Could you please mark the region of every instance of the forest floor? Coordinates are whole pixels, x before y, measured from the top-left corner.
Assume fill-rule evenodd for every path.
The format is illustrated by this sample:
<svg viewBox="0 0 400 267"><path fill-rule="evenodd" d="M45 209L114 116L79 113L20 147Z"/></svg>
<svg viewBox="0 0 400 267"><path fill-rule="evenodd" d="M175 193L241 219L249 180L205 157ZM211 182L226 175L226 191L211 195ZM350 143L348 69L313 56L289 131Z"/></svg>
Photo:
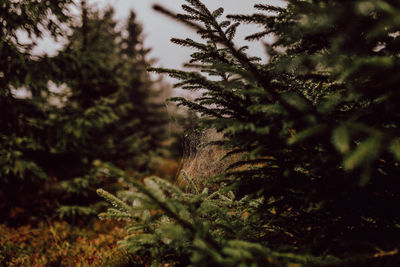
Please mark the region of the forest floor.
<svg viewBox="0 0 400 267"><path fill-rule="evenodd" d="M37 266L100 266L115 253L114 249L117 245L117 241L126 236L123 223L112 221L101 221L97 219L93 219L89 224L79 226L70 224L65 221L43 221L34 226L30 225L26 225L15 228L4 225L0 225L0 266Z"/></svg>
<svg viewBox="0 0 400 267"><path fill-rule="evenodd" d="M82 218L73 223L59 219L40 219L36 216L29 220L29 210L22 208L14 208L9 214L10 219L2 220L9 224L0 224L0 267L23 267L27 266L32 267L54 267L65 266L69 267L84 266L107 266L116 259L120 258L124 258L125 253L121 250L116 249L118 245L117 242L127 236L125 229L125 222L110 220L101 220L96 217L86 218ZM153 174L162 177L166 177L172 182L178 170L179 164L176 160L166 159L161 159L158 167ZM45 199L46 205L41 202L42 206L52 206L48 202L53 201ZM60 217L52 216L54 218Z"/></svg>

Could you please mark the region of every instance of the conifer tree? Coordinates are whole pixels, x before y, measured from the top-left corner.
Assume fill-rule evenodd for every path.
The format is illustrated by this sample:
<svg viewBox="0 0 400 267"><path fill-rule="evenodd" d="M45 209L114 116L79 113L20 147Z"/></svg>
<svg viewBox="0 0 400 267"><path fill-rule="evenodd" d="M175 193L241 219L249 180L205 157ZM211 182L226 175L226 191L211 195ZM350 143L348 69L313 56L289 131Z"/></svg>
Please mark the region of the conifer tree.
<svg viewBox="0 0 400 267"><path fill-rule="evenodd" d="M165 127L168 120L164 103L164 99L159 97L161 94L168 95L165 85L158 88L154 87L154 82L147 71L147 67L153 62L148 57L148 53L152 50L144 46L142 32L142 27L136 20L136 15L132 10L126 22L125 28L127 36L123 37L119 45L120 47L119 56L122 60L121 75L123 82L123 91L126 97L126 101L132 103L132 108L125 116L127 120L134 118L139 120L135 127L135 131L131 127L130 132L143 132L148 141L149 149L154 150L160 147L160 143L165 139ZM119 151L123 151L122 147Z"/></svg>
<svg viewBox="0 0 400 267"><path fill-rule="evenodd" d="M51 214L57 204L64 204L58 211L65 215L94 213L86 206L98 201L94 190L104 184L106 175L101 172L101 161L109 162L121 167L134 169L141 176L150 164L151 153L157 149L162 138L164 118L159 102L152 100L155 91L153 82L146 71L148 50L143 47L141 28L132 12L127 24L119 28L112 9L97 11L90 8L85 1L81 1L82 15L80 21L69 18L68 8L72 1L6 1L1 4L1 22L3 26L1 33L1 64L0 69L2 113L5 117L0 123L0 186L0 207L2 218L7 221L10 209L23 209L23 216ZM58 54L52 57L32 55L31 49L35 47L35 39L44 36L48 31L55 37L65 37L67 42ZM69 27L69 36L61 30ZM22 33L27 35L24 45Z"/></svg>
<svg viewBox="0 0 400 267"><path fill-rule="evenodd" d="M227 151L227 156L238 154L243 158L231 165L224 176L214 180L221 188L210 196L207 189L201 193L187 175L183 175L193 187L191 194L180 197L182 193L154 178L149 178L144 185L134 184L137 191L119 196L133 202L133 207L127 206L112 196L100 191L116 208L102 216L133 220L132 233L136 231L135 224L143 224L140 234L129 236L121 244L132 251L154 256L163 263L225 266L279 264L283 262L294 262L308 265L335 264L365 265L378 264L398 265L399 213L396 206L400 199L399 166L397 84L399 26L397 20L399 5L396 1L324 1L287 1L285 8L262 4L254 6L260 12L252 15L230 15L222 19L223 8L211 12L200 0L187 0L183 8L186 13L177 15L159 6L155 9L193 28L204 41L172 38L172 42L195 50L186 66L200 71L183 71L159 68L150 70L182 80L176 85L188 90L200 90L202 95L193 101L182 98L171 99L203 115L203 127L212 127L224 135L224 140L212 143L223 145ZM236 47L232 40L241 22L262 25L265 30L248 36L247 40L257 40L268 34L273 34L276 39L272 44L265 44L270 59L266 64L246 53L247 47ZM164 211L163 215L137 214L149 207ZM215 206L205 203L217 197ZM223 209L223 201L234 201L230 204ZM310 253L319 257L306 256Z"/></svg>
<svg viewBox="0 0 400 267"><path fill-rule="evenodd" d="M118 28L114 17L114 10L109 8L101 12L83 6L83 12L86 16L69 37L70 41L60 53L58 57L60 63L70 60L70 67L58 77L58 81L65 84L68 97L65 105L53 120L54 125L58 125L57 130L58 136L67 135L67 138L61 139L66 143L58 142L57 145L61 153L73 155L79 162L74 166L65 161L65 168L74 168L67 176L63 177L62 187L69 193L64 196L66 200L58 211L62 214L87 213L90 211L84 206L94 201L95 188L101 185L101 178L104 174L95 172L100 168L101 161L115 164L121 168L130 169L136 172L138 177L148 171L150 161L160 144L157 140L162 140L166 119L162 104L156 101L154 96L155 92L154 83L146 72L147 60L146 56L149 50L144 48L141 33L141 27L135 20L135 14L132 10L126 23L122 28Z"/></svg>
<svg viewBox="0 0 400 267"><path fill-rule="evenodd" d="M48 150L47 135L47 126L45 122L49 115L48 110L44 108L49 90L47 84L50 72L53 67L49 57L33 55L32 50L35 46L37 40L47 34L54 38L60 38L63 34L62 28L69 19L68 7L73 2L69 0L53 1L13 1L5 0L0 3L0 21L1 27L0 36L0 112L2 117L0 124L0 206L1 221L7 217L11 206L15 206L22 202L29 205L40 201L36 195L43 182L49 178L38 161L39 155Z"/></svg>

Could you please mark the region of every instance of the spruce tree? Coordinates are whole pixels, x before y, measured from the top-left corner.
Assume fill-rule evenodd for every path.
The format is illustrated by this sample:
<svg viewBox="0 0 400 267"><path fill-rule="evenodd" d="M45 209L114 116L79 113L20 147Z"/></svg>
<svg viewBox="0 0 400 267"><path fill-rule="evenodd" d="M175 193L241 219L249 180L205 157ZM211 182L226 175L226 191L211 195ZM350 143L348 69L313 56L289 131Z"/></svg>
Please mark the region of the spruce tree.
<svg viewBox="0 0 400 267"><path fill-rule="evenodd" d="M227 150L227 157L237 154L242 158L227 169L225 175L212 179L221 188L212 194L207 187L202 193L184 172L183 176L192 187L191 193L186 194L156 178L148 178L144 185L134 183L136 190L119 196L134 203L132 207L102 191L98 192L115 205L103 217L124 218L132 222L131 233L121 244L130 251L165 263L224 266L300 263L308 265L336 264L345 265L398 264L399 214L396 204L400 201L398 128L397 83L399 25L397 21L399 5L396 1L296 1L287 1L285 8L262 4L254 6L260 12L252 15L232 15L222 18L223 8L211 12L200 0L187 0L183 8L186 13L177 15L159 6L155 9L196 30L204 42L173 38L172 42L195 50L186 66L199 71L185 71L157 68L152 70L182 80L176 86L193 91L199 91L201 96L192 101L182 98L171 99L202 115L203 127L213 128L224 135L224 140L212 143L221 145ZM246 53L247 47L236 47L232 39L241 22L262 25L265 29L247 37L248 40L257 40L271 33L276 37L274 43L265 45L270 59L266 64ZM144 212L147 208L164 211L154 215Z"/></svg>
<svg viewBox="0 0 400 267"><path fill-rule="evenodd" d="M141 32L141 26L135 21L135 14L132 10L125 24L120 29L114 17L114 11L111 7L103 11L99 11L83 6L84 17L74 29L69 41L56 59L62 63L69 59L70 65L56 81L65 84L68 96L65 104L52 122L56 126L57 136L67 136L67 138L55 140L60 153L71 155L80 162L75 165L71 162L64 162L64 167L69 168L69 172L57 175L62 181L60 185L67 193L60 199L65 199L59 209L61 216L90 212L86 206L94 203L95 188L111 182L111 186L116 182L105 179L107 175L102 172L102 162L110 163L136 174L137 179L149 171L151 158L155 156L163 137L166 118L163 105L155 99L156 91L153 82L146 71L148 49L144 48Z"/></svg>
<svg viewBox="0 0 400 267"><path fill-rule="evenodd" d="M62 216L94 213L92 205L98 201L95 191L97 187L111 184L110 191L116 184L116 180L109 181L106 174L102 172L102 162L108 162L125 169L133 169L139 178L149 169L151 156L159 147L165 121L160 103L153 99L156 94L153 82L146 71L148 49L144 48L140 26L135 20L133 11L125 26L119 27L111 8L103 11L95 10L81 1L82 17L75 20L69 16L68 9L73 1L6 1L1 4L1 20L2 26L0 79L1 87L1 108L4 119L0 122L0 201L0 212L3 220L13 223L9 215L16 218L15 209L23 217L53 216L54 209L61 204L58 210ZM65 38L66 44L54 57L33 55L31 51L36 45L35 40L44 36L48 31L54 37Z"/></svg>
<svg viewBox="0 0 400 267"><path fill-rule="evenodd" d="M0 3L0 22L1 26L0 35L0 112L2 117L0 124L0 206L1 220L8 217L11 208L23 204L27 210L32 210L31 206L35 206L41 210L46 206L36 195L45 181L50 179L38 161L42 153L46 153L49 148L47 140L47 126L46 121L49 115L46 105L46 96L50 93L47 84L53 65L48 55L38 56L31 53L37 41L45 35L49 35L53 38L59 38L64 35L62 28L70 19L68 8L72 1L68 0L56 1L13 1L5 0Z"/></svg>
<svg viewBox="0 0 400 267"><path fill-rule="evenodd" d="M396 111L391 103L397 99L391 89L396 78L381 80L381 73L394 73L396 59L395 46L395 26L390 22L397 5L360 2L351 3L347 1L334 3L327 1L310 2L304 1L289 1L286 9L257 4L256 8L267 13L251 15L231 15L227 18L240 22L262 24L266 30L252 35L247 39L257 39L267 34L274 34L278 39L268 48L271 58L269 64L261 64L244 53L242 48L236 49L232 41L237 24L216 21L222 10L211 13L198 1L190 1L193 7L183 7L190 14L176 16L179 20L196 28L208 44L188 40L172 39L175 43L196 49L191 63L201 62L197 66L203 72L220 76L219 81L212 81L196 73L181 72L159 69L155 71L169 73L182 79L188 89L199 88L207 90L196 102L189 102L184 99L176 100L206 115L205 122L225 134L226 139L225 146L234 151L245 152L244 160L233 165L225 181L236 187L239 195L249 194L262 195L265 201L262 213L271 208L282 216L264 216L267 221L276 221L278 226L297 233L294 239L304 242L313 242L311 248L319 252L331 249L332 244L340 244L344 251L350 242L369 241L378 235L382 240L395 242L397 213L383 211L392 210L399 197L397 177L398 171L395 167L397 141L395 117ZM254 163L259 166L243 171L234 171L241 165ZM345 17L354 18L350 23L344 22ZM311 231L314 227L323 233ZM377 116L378 109L383 114ZM359 228L365 224L367 229ZM192 22L201 22L201 26Z"/></svg>

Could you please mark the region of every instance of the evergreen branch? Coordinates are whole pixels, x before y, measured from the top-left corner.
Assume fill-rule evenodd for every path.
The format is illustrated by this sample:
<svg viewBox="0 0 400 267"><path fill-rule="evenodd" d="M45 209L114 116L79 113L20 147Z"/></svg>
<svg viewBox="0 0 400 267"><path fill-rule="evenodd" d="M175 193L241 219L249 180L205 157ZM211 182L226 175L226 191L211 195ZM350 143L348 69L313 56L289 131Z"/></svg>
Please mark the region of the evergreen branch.
<svg viewBox="0 0 400 267"><path fill-rule="evenodd" d="M110 208L105 212L101 213L97 216L102 219L110 219L125 220L127 221L136 220L140 218L136 217L129 213L125 212L121 212L121 211L117 209Z"/></svg>
<svg viewBox="0 0 400 267"><path fill-rule="evenodd" d="M194 91L196 91L204 89L204 87L203 86L195 85L189 85L185 86L180 87L185 90Z"/></svg>
<svg viewBox="0 0 400 267"><path fill-rule="evenodd" d="M190 21L194 21L207 22L207 18L203 16L195 16L183 14L177 14L177 18L182 19L180 20Z"/></svg>
<svg viewBox="0 0 400 267"><path fill-rule="evenodd" d="M278 12L281 13L286 12L286 9L280 7L269 5L257 4L253 7L259 10L265 11L269 12L268 11Z"/></svg>
<svg viewBox="0 0 400 267"><path fill-rule="evenodd" d="M109 202L115 207L127 213L131 213L132 212L132 208L126 204L126 203L121 200L103 189L97 189L96 193L105 199Z"/></svg>
<svg viewBox="0 0 400 267"><path fill-rule="evenodd" d="M252 15L228 15L227 18L239 22L248 23L246 24L255 23L264 25L266 24L270 21L270 17L267 16L263 14L254 14Z"/></svg>
<svg viewBox="0 0 400 267"><path fill-rule="evenodd" d="M226 21L222 21L219 25L219 27L223 28L227 27L231 25L231 21L227 20Z"/></svg>
<svg viewBox="0 0 400 267"><path fill-rule="evenodd" d="M190 75L199 75L196 73L191 73L183 71L181 71L173 69L159 68L155 68L151 67L147 69L150 72L154 72L158 74L168 74L170 77L182 80L188 79Z"/></svg>
<svg viewBox="0 0 400 267"><path fill-rule="evenodd" d="M267 30L260 32L246 36L245 40L252 41L259 40L272 32L273 31Z"/></svg>
<svg viewBox="0 0 400 267"><path fill-rule="evenodd" d="M237 29L237 27L241 24L239 23L234 23L236 24L232 24L225 32L225 34L230 41L232 41L234 36L235 36ZM240 50L238 51L242 51L244 50Z"/></svg>
<svg viewBox="0 0 400 267"><path fill-rule="evenodd" d="M140 187L138 189L149 195L160 207L169 216L174 219L185 228L189 230L192 234L196 234L197 230L196 229L191 223L184 220L177 214L176 214L174 210L163 202L161 202L156 198L144 187L138 183L135 185ZM220 248L219 244L214 241L210 236L208 233L206 237L205 236L205 241L213 248L217 250Z"/></svg>
<svg viewBox="0 0 400 267"><path fill-rule="evenodd" d="M197 17L203 16L203 14L197 10L187 5L183 4L182 7L182 9L192 15L199 16Z"/></svg>
<svg viewBox="0 0 400 267"><path fill-rule="evenodd" d="M270 78L264 73L258 70L258 69L250 60L245 54L238 51L235 47L231 40L229 40L222 30L221 28L217 28L218 32L223 44L228 48L234 57L238 59L238 61L242 63L244 67L248 69L254 76L254 77L265 90L270 93L272 97L277 101L290 113L295 117L300 113L299 110L292 105L288 103L285 99L270 86ZM309 100L304 97L305 96L300 95L299 97L303 98L304 101L309 104L311 108L310 113L312 113L316 118L320 118L320 116L312 106ZM272 98L269 98L269 101L273 102Z"/></svg>
<svg viewBox="0 0 400 267"><path fill-rule="evenodd" d="M241 178L243 181L242 182L247 179L251 180L255 180L257 176L258 179L266 180L268 178L264 176L260 176L260 175L265 168L259 167L261 168L244 170L235 171L231 171L226 173L227 176L232 176L241 177Z"/></svg>
<svg viewBox="0 0 400 267"><path fill-rule="evenodd" d="M179 84L182 85L187 84L194 85L198 85L211 90L221 90L221 88L222 87L218 86L218 83L210 81L205 77L196 72L188 72L170 69L160 68L148 68L148 71L155 72L159 74L168 74L170 77L182 80L184 80L185 81Z"/></svg>
<svg viewBox="0 0 400 267"><path fill-rule="evenodd" d="M212 15L216 20L218 18L223 14L224 10L223 8L219 8L213 12Z"/></svg>
<svg viewBox="0 0 400 267"><path fill-rule="evenodd" d="M221 116L218 112L218 110L212 109L210 109L198 104L191 101L189 101L182 97L172 97L174 98L169 98L168 101L177 102L178 102L178 106L185 106L193 110L199 111L201 113L205 115L208 115L217 117L221 117Z"/></svg>
<svg viewBox="0 0 400 267"><path fill-rule="evenodd" d="M166 190L171 193L172 197L173 197L179 200L183 200L183 195L184 193L177 187L168 182L164 179L157 177L154 176L150 178L162 187L165 191Z"/></svg>
<svg viewBox="0 0 400 267"><path fill-rule="evenodd" d="M180 20L173 12L169 11L158 5L152 7L157 11L158 11L190 26L205 33L208 33L210 38L211 39L216 42L220 42L225 45L231 52L233 56L234 56L248 68L255 76L256 80L258 80L266 90L270 92L285 108L297 114L297 110L290 105L285 102L274 90L269 88L268 81L269 79L263 76L251 62L243 53L239 52L235 49L233 44L226 36L222 30L216 22L215 22L219 36L216 36L200 26L194 23L188 22L185 20ZM199 1L192 0L195 2L199 4ZM269 100L272 101L272 99Z"/></svg>
<svg viewBox="0 0 400 267"><path fill-rule="evenodd" d="M234 155L240 154L248 152L248 149L242 148L240 149L234 149L226 153L225 154L222 158L221 160L223 160ZM223 143L225 144L228 142Z"/></svg>
<svg viewBox="0 0 400 267"><path fill-rule="evenodd" d="M203 36L204 38L208 38L215 41L215 42L219 42L221 41L219 37L212 32L205 28L195 23L185 19L180 19L178 15L171 11L170 11L159 5L153 5L153 9L177 21L197 30L197 32Z"/></svg>
<svg viewBox="0 0 400 267"><path fill-rule="evenodd" d="M239 168L239 167L256 165L262 163L272 162L276 162L276 160L272 157L270 158L262 158L251 160L238 161L230 165L226 170L227 171L233 169Z"/></svg>
<svg viewBox="0 0 400 267"><path fill-rule="evenodd" d="M208 50L206 45L196 42L189 38L185 39L172 38L171 41L173 43L183 46L192 47L202 51L206 51Z"/></svg>
<svg viewBox="0 0 400 267"><path fill-rule="evenodd" d="M183 226L184 228L189 230L192 234L196 234L197 230L192 223L182 218L177 212L174 206L170 205L168 201L161 201L161 199L154 195L152 191L148 189L139 182L135 180L131 180L131 183L141 192L145 194L157 204L166 214L168 216L172 218L179 224ZM206 234L205 240L209 246L214 249L219 250L219 245L216 241L211 238L210 234ZM107 199L119 203L120 200L107 192L99 188L98 193ZM126 178L124 179L130 180L128 175L123 172L122 175Z"/></svg>
<svg viewBox="0 0 400 267"><path fill-rule="evenodd" d="M193 6L200 10L202 13L202 14L204 13L210 16L211 16L211 14L207 8L201 1L197 0L185 0L188 2Z"/></svg>

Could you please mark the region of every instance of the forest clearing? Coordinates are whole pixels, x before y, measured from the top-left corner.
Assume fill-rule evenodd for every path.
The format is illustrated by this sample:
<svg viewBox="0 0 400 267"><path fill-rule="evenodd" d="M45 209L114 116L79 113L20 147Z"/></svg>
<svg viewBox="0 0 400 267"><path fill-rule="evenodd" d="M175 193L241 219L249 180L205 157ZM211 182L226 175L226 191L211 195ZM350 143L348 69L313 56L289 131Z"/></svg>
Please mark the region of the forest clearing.
<svg viewBox="0 0 400 267"><path fill-rule="evenodd" d="M125 19L116 18L116 9L111 5L100 8L84 0L3 0L0 6L0 266L272 266L276 267L321 266L400 266L400 90L400 25L400 2L393 0L300 0L264 1L249 7L250 13L226 14L224 7L210 9L206 0L182 0L177 3L178 12L158 4L153 5L153 15L164 17L196 34L195 38L170 35L172 44L192 52L179 70L158 65L145 41L145 25L138 21L136 10L131 10ZM54 40L60 48L51 54L34 52L45 38ZM246 42L257 42L265 50L264 57L256 56ZM243 25L254 26L243 40L238 40L237 32Z"/></svg>

